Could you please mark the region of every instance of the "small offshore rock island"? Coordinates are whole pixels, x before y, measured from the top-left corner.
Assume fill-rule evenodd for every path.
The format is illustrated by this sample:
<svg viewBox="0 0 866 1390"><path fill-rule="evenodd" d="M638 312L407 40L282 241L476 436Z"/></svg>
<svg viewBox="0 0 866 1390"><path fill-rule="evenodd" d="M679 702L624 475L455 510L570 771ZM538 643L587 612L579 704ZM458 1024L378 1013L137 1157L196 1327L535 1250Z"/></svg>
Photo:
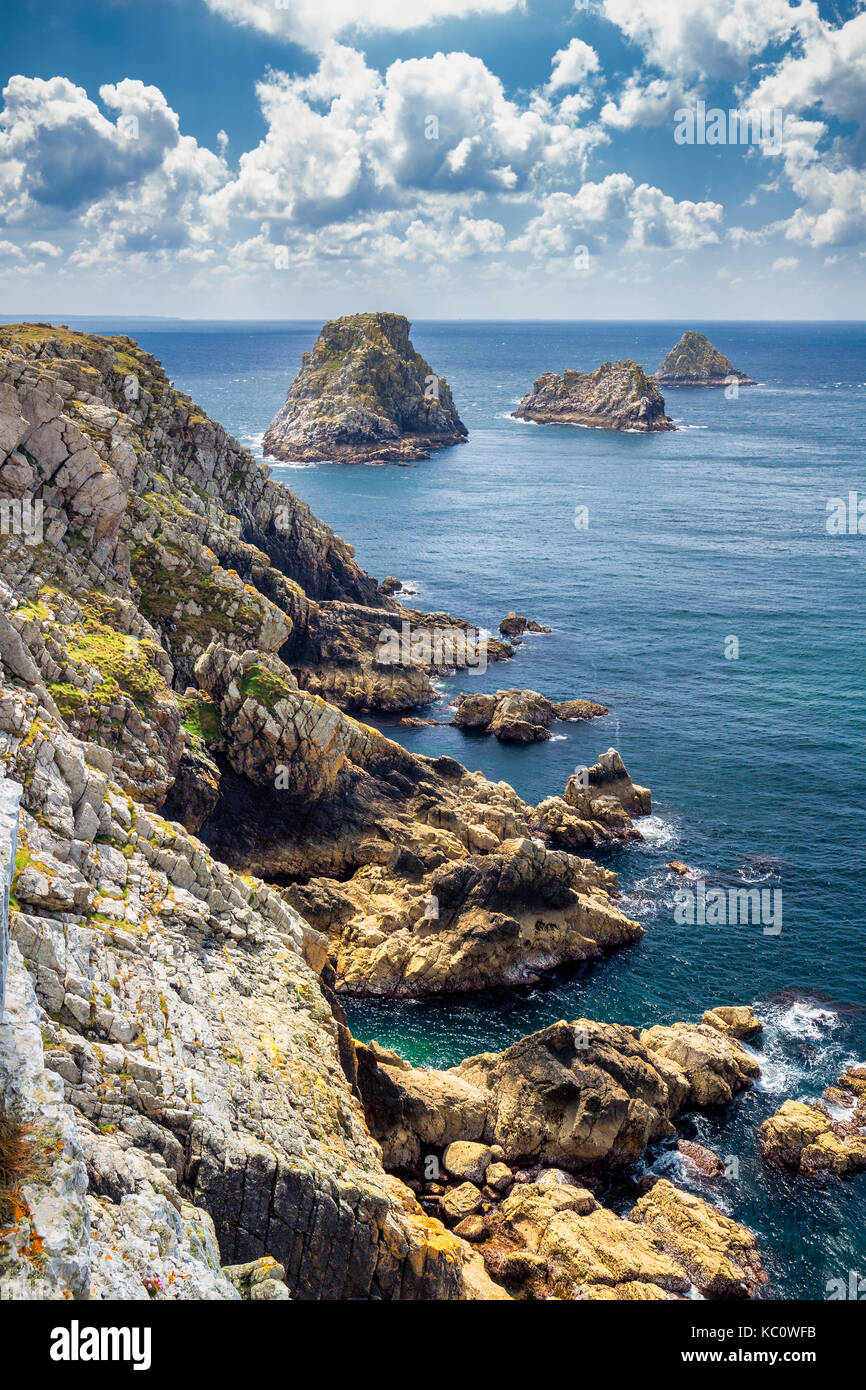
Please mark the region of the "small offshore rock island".
<svg viewBox="0 0 866 1390"><path fill-rule="evenodd" d="M416 999L526 984L566 962L592 962L639 939L644 929L620 910L617 875L588 854L638 837L652 801L612 748L536 806L452 758L413 755L352 714L429 704L431 669L420 663L395 670L374 659L383 623L467 627L466 620L405 609L358 565L351 548L168 379L159 362L128 337L105 338L40 323L0 328L0 494L14 502L39 499L40 535L4 533L0 542L0 1135L0 1295L54 1299L651 1300L756 1297L768 1282L755 1235L711 1201L660 1177L632 1177L628 1210L610 1194L654 1144L667 1143L712 1182L722 1159L677 1130L681 1116L729 1106L761 1073L748 1041L762 1029L750 1006L714 1004L698 1019L642 1029L583 1018L556 1021L500 1051L473 1055L451 1069L422 1068L351 1035L340 995ZM797 1172L855 1171L864 1149L817 1107L784 1108L762 1136L766 1162ZM464 708L466 723L535 740L553 718L594 718L604 707L508 689L482 710ZM861 1096L866 1077L849 1068L834 1095Z"/></svg>
<svg viewBox="0 0 866 1390"><path fill-rule="evenodd" d="M388 312L361 313L325 323L311 352L304 354L302 366L290 387L285 403L262 439L265 454L281 460L354 463L378 461L406 463L429 457L430 451L466 441L468 432L457 412L449 386L415 350L409 338L410 324L405 317Z"/></svg>
<svg viewBox="0 0 866 1390"><path fill-rule="evenodd" d="M735 383L741 386L753 386L758 384L745 373L733 367L730 361L702 334L693 330L687 330L679 342L668 352L654 375L655 382L661 386L714 387L726 387Z"/></svg>
<svg viewBox="0 0 866 1390"><path fill-rule="evenodd" d="M566 369L561 376L548 372L539 377L513 413L514 418L541 423L549 423L638 432L655 432L675 430L674 422L665 414L664 400L656 384L636 362L607 361L590 373Z"/></svg>

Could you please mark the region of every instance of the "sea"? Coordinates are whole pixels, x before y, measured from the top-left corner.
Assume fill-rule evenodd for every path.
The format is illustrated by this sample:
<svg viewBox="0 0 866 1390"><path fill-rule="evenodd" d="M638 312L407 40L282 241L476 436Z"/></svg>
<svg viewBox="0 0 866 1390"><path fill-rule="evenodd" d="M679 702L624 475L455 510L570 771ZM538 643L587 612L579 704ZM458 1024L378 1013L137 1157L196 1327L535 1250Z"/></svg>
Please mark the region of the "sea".
<svg viewBox="0 0 866 1390"><path fill-rule="evenodd" d="M458 322L415 322L413 344L450 384L470 440L409 466L272 465L274 473L355 548L358 562L378 579L395 574L409 589L409 605L464 616L492 633L512 608L552 629L526 639L509 662L443 679L431 717L446 719L448 702L460 691L532 688L555 700L586 698L606 704L610 714L590 722L555 724L550 742L512 747L446 727L403 728L395 718L370 720L408 749L431 756L448 754L538 803L609 747L617 747L635 781L652 789L653 813L639 823L644 838L598 855L619 877L623 909L646 927L640 942L592 966L563 970L527 987L420 1002L348 1002L355 1036L395 1048L415 1064L448 1067L480 1051L496 1050L556 1020L583 1017L640 1026L698 1019L713 1004L753 1004L765 1026L750 1045L763 1066L760 1081L722 1113L694 1115L681 1130L723 1156L727 1175L712 1186L690 1177L669 1145L650 1152L638 1171L670 1175L755 1230L770 1279L767 1297L822 1300L866 1275L866 1178L805 1180L768 1170L759 1158L756 1129L786 1098L816 1099L848 1063L866 1062L866 703L864 699L866 536L858 530L859 501L866 514L866 326L851 322ZM306 322L194 322L131 319L68 320L71 327L131 335L162 361L173 381L255 453L320 325ZM539 374L631 357L651 372L688 327L700 330L758 385L750 388L664 392L677 431L647 435L519 422L510 413ZM761 920L688 921L679 892L699 879L712 889L763 888L772 907ZM692 868L693 880L681 880L665 866L675 858Z"/></svg>

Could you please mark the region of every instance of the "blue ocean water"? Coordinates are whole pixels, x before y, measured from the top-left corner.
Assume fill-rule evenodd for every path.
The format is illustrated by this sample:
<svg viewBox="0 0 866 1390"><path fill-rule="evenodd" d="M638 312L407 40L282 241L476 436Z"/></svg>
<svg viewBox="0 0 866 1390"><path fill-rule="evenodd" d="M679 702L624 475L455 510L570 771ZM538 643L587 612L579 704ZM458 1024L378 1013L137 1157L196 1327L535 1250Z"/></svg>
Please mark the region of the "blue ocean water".
<svg viewBox="0 0 866 1390"><path fill-rule="evenodd" d="M866 1060L866 977L862 863L866 798L863 587L866 536L827 534L827 500L866 490L862 440L866 395L866 330L853 323L415 323L414 345L451 384L470 441L410 467L272 466L279 476L355 547L359 563L378 577L395 574L418 590L411 603L463 615L493 630L511 607L554 629L519 646L514 661L443 683L443 703L459 690L532 687L555 699L582 697L602 701L611 714L589 724L559 724L548 744L513 748L444 728L405 729L383 719L376 722L406 747L430 755L448 753L535 801L562 790L570 773L616 745L635 780L652 788L654 805L644 841L607 854L625 893L624 907L647 927L642 942L590 969L564 972L526 989L427 1003L353 1003L349 1011L354 1033L395 1047L417 1064L449 1065L474 1052L498 1048L558 1018L585 1016L640 1025L698 1018L712 1004L753 1003L767 1025L755 1047L765 1067L761 1081L723 1116L698 1116L693 1133L730 1159L732 1175L712 1197L758 1233L775 1297L825 1299L828 1281L866 1272L866 1180L799 1182L765 1171L756 1151L755 1128L786 1097L816 1097L848 1062ZM760 384L729 400L723 391L668 390L665 400L678 432L646 436L520 423L508 414L538 374L632 356L651 370L687 327L697 327ZM70 324L104 332L130 332L163 362L176 383L255 451L317 329L315 324L166 324L92 321ZM674 922L676 879L664 866L675 857L702 871L708 884L782 889L782 930L772 935L758 925L684 926ZM590 511L586 530L573 524L579 506ZM724 656L731 637L739 639L738 659Z"/></svg>

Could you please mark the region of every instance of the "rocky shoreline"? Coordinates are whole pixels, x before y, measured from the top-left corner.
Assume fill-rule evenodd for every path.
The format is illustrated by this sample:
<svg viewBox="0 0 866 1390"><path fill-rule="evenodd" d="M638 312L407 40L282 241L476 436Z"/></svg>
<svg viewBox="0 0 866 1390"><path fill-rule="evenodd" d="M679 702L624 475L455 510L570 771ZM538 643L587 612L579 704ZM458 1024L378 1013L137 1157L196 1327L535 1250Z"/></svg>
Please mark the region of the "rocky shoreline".
<svg viewBox="0 0 866 1390"><path fill-rule="evenodd" d="M340 995L418 999L530 982L561 964L594 960L639 939L643 928L620 911L616 875L583 853L637 836L652 802L612 748L536 807L450 758L416 757L348 712L422 707L438 666L423 646L405 666L380 660L383 627L473 632L463 619L405 609L356 564L353 551L168 380L158 363L128 338L107 339L38 324L0 328L0 493L43 502L43 535L5 535L0 543L0 804L21 800L20 815L0 818L10 943L0 1038L0 1122L15 1139L20 1170L1 1191L0 1292L6 1298L427 1299L750 1297L765 1282L754 1236L705 1201L662 1182L638 1196L626 1222L603 1204L603 1177L675 1135L675 1118L688 1107L727 1105L754 1077L758 1063L735 1039L750 1018L720 1007L701 1022L640 1031L586 1020L556 1024L500 1053L467 1059L451 1072L424 1072L351 1038ZM546 717L589 717L603 708L505 690L490 720L543 729ZM475 1182L453 1145L484 1145L486 1164ZM435 1193L415 1173L425 1153L447 1176Z"/></svg>

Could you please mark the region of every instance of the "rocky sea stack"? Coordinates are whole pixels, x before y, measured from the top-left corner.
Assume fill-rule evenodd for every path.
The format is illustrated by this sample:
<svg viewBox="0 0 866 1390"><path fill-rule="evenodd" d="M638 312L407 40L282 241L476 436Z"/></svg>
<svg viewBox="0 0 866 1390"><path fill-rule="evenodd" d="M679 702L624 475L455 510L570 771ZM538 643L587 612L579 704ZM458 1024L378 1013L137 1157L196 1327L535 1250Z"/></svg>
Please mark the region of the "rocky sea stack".
<svg viewBox="0 0 866 1390"><path fill-rule="evenodd" d="M407 462L428 457L431 450L466 441L468 431L459 417L448 385L415 350L409 338L409 321L401 315L381 312L346 316L324 324L312 352L303 354L302 367L292 383L284 405L263 437L264 453L283 460L354 462L379 461Z"/></svg>
<svg viewBox="0 0 866 1390"><path fill-rule="evenodd" d="M668 352L653 377L659 386L723 387L735 383L746 387L758 384L745 373L734 368L728 358L715 348L703 334L691 330L684 333L678 344Z"/></svg>
<svg viewBox="0 0 866 1390"><path fill-rule="evenodd" d="M561 375L546 373L539 377L513 413L513 417L540 423L554 423L643 432L671 431L676 427L665 413L664 400L657 386L638 364L630 360L606 362L589 374L567 369Z"/></svg>

